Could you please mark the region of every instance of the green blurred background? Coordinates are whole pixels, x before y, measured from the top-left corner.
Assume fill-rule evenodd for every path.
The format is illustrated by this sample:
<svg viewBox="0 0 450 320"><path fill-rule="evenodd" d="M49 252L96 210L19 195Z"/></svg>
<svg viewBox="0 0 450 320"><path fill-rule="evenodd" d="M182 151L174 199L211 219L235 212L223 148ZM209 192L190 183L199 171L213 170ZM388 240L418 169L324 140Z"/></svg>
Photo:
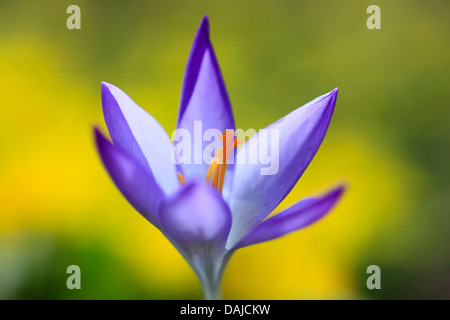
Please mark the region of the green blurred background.
<svg viewBox="0 0 450 320"><path fill-rule="evenodd" d="M117 85L154 116L170 132L174 131L184 70L193 37L204 13L210 16L211 35L233 105L237 127L260 129L334 87L340 88L335 114L323 145L303 177L280 207L284 207L304 196L325 191L343 180L351 186L338 207L325 219L307 229L285 237L238 251L225 272L222 295L228 299L361 299L450 298L450 168L450 89L449 1L110 1L4 1L0 2L0 299L201 299L201 290L193 272L168 241L130 206L113 185L96 154L91 128L94 123L104 128L100 97L101 80ZM73 263L81 267L81 290L66 289L66 268ZM381 266L381 290L366 289L366 268L373 264ZM81 7L81 30L66 29L67 7L73 3ZM381 7L381 30L368 30L366 8L373 3Z"/></svg>

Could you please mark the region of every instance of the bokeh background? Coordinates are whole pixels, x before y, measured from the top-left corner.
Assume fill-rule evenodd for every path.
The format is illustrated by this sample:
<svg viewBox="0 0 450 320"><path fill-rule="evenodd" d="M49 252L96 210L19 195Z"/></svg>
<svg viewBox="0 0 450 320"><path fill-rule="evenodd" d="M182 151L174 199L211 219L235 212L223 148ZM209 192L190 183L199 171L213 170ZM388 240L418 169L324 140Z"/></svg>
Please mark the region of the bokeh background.
<svg viewBox="0 0 450 320"><path fill-rule="evenodd" d="M281 208L307 195L321 193L344 180L350 187L337 208L325 219L311 227L285 237L237 251L224 275L223 296L228 299L450 299L450 167L450 42L449 1L139 1L0 1L0 299L201 299L201 290L193 272L166 239L130 206L111 182L96 153L91 128L95 123L104 128L100 97L101 80L116 84L153 115L170 132L174 131L184 70L193 37L204 13L210 16L211 36L233 105L237 127L260 129L334 87L340 88L335 114L324 142L308 169ZM81 290L66 289L66 268L73 263L81 267ZM381 267L381 290L366 289L366 268L373 263ZM73 3L81 7L81 30L66 29L67 7ZM373 3L381 7L381 30L368 30L366 8Z"/></svg>

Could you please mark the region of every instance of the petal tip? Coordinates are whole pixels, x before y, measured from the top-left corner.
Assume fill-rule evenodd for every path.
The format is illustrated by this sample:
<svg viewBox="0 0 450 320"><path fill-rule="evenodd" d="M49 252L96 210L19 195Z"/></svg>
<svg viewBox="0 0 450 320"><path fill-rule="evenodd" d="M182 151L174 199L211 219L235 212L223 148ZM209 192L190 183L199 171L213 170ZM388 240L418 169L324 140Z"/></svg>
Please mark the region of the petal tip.
<svg viewBox="0 0 450 320"><path fill-rule="evenodd" d="M194 42L195 43L199 41L200 41L201 44L205 40L207 44L209 41L209 32L210 30L209 19L208 15L204 15L197 30Z"/></svg>
<svg viewBox="0 0 450 320"><path fill-rule="evenodd" d="M102 134L98 126L94 125L92 128L93 133L96 140L97 141L102 138L103 135Z"/></svg>
<svg viewBox="0 0 450 320"><path fill-rule="evenodd" d="M327 94L325 95L328 97L336 99L335 98L337 97L339 89L337 86L336 88L335 88Z"/></svg>
<svg viewBox="0 0 450 320"><path fill-rule="evenodd" d="M103 81L102 81L101 85L101 89L102 95L106 93L111 93L112 90L116 88L118 88L107 82Z"/></svg>
<svg viewBox="0 0 450 320"><path fill-rule="evenodd" d="M206 31L206 34L210 33L209 32L209 27L210 29L209 22L209 17L206 13L203 17L199 27L199 32L202 31Z"/></svg>
<svg viewBox="0 0 450 320"><path fill-rule="evenodd" d="M321 100L325 101L326 103L326 108L324 108L330 110L334 110L334 109L336 102L339 89L338 86L331 91L323 95Z"/></svg>
<svg viewBox="0 0 450 320"><path fill-rule="evenodd" d="M94 137L97 147L99 149L100 153L104 147L105 146L109 143L111 143L105 136L97 126L93 126L92 130L93 130Z"/></svg>
<svg viewBox="0 0 450 320"><path fill-rule="evenodd" d="M344 183L342 184L341 184L335 189L334 193L337 197L341 197L344 192L348 189L348 184Z"/></svg>
<svg viewBox="0 0 450 320"><path fill-rule="evenodd" d="M342 183L330 191L328 194L328 195L324 197L328 199L331 201L335 204L339 203L338 202L342 197L344 193L348 188L348 184L344 183Z"/></svg>
<svg viewBox="0 0 450 320"><path fill-rule="evenodd" d="M114 104L113 102L118 103L118 99L125 94L122 90L114 85L104 81L102 81L101 90L101 94L102 106L105 120L106 122L108 117L106 115L112 112L111 109L112 109ZM107 124L108 126L108 121Z"/></svg>
<svg viewBox="0 0 450 320"><path fill-rule="evenodd" d="M102 100L106 98L106 96L110 95L111 93L111 87L112 85L106 82L102 81L101 86L101 94Z"/></svg>

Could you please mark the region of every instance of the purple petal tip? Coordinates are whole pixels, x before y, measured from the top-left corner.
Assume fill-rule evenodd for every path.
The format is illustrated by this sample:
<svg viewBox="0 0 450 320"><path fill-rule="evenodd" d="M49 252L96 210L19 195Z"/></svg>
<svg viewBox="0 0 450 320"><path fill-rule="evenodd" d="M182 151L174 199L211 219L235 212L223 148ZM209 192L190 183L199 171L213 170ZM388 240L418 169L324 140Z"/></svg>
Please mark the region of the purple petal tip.
<svg viewBox="0 0 450 320"><path fill-rule="evenodd" d="M104 98L105 100L106 95L111 94L110 90L110 86L111 86L109 83L102 81L101 86L101 92L102 102ZM102 104L104 109L105 105L103 104Z"/></svg>
<svg viewBox="0 0 450 320"><path fill-rule="evenodd" d="M113 88L115 87L111 84L107 82L103 81L102 80L101 86L101 90L102 94L105 94L106 92L110 92L112 88Z"/></svg>
<svg viewBox="0 0 450 320"><path fill-rule="evenodd" d="M209 31L209 18L207 14L206 13L202 19L199 29L200 30L205 30L208 35Z"/></svg>
<svg viewBox="0 0 450 320"><path fill-rule="evenodd" d="M335 198L340 198L344 192L345 192L348 187L346 184L342 184L340 185L336 188L332 194L332 196L337 197Z"/></svg>
<svg viewBox="0 0 450 320"><path fill-rule="evenodd" d="M332 97L336 98L339 90L339 88L337 87L335 88L327 94L330 96L334 96Z"/></svg>
<svg viewBox="0 0 450 320"><path fill-rule="evenodd" d="M204 38L204 39L209 42L209 31L210 29L208 16L206 15L205 15L202 20L198 28L195 39L194 41L198 41L198 39Z"/></svg>
<svg viewBox="0 0 450 320"><path fill-rule="evenodd" d="M94 126L93 129L93 131L97 147L99 149L100 153L104 147L107 143L111 143L103 134L100 129L96 126Z"/></svg>

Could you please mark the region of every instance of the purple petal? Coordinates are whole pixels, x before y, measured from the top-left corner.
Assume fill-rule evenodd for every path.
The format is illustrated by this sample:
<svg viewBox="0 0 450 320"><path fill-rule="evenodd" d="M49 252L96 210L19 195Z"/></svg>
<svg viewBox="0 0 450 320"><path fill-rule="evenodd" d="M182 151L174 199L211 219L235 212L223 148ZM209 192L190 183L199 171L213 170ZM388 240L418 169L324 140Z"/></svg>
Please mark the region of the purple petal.
<svg viewBox="0 0 450 320"><path fill-rule="evenodd" d="M261 131L250 139L246 143L238 152L236 161L232 192L228 199L233 217L233 224L227 244L227 248L233 247L249 230L271 213L292 189L305 170L316 153L323 140L332 116L336 100L338 88L315 99L304 106L292 112L283 118L266 128L270 132L268 136L279 137L279 142L274 146L264 138ZM264 165L258 160L256 165L250 163L247 152L258 152L259 156L262 145L268 146L269 153L275 156L271 164ZM271 166L273 173L267 168ZM276 151L278 146L278 155Z"/></svg>
<svg viewBox="0 0 450 320"><path fill-rule="evenodd" d="M174 192L179 186L175 165L171 158L173 146L167 134L161 126L153 117L140 107L128 96L120 89L110 84L102 82L102 102L105 121L114 144L126 152L138 162L144 169L152 171L156 181L167 195Z"/></svg>
<svg viewBox="0 0 450 320"><path fill-rule="evenodd" d="M340 198L345 188L341 186L319 198L310 198L302 200L284 211L264 221L258 225L251 231L236 245L235 249L274 239L307 226L320 219L333 208Z"/></svg>
<svg viewBox="0 0 450 320"><path fill-rule="evenodd" d="M191 135L195 135L195 139L201 139L205 131L209 129L217 129L220 134L225 130L235 128L231 106L225 86L213 48L209 38L209 23L206 15L201 23L194 40L185 73L178 122L178 129L186 129ZM193 143L190 163L181 163L181 170L188 181L204 181L209 165L203 161L203 151L210 142ZM228 170L233 171L232 166L230 164ZM194 121L197 125L194 133ZM175 140L179 142L179 134ZM200 164L196 163L200 160Z"/></svg>
<svg viewBox="0 0 450 320"><path fill-rule="evenodd" d="M176 193L168 198L162 206L160 216L163 227L171 239L184 250L188 252L188 255L196 254L193 250L201 250L207 248L214 248L219 249L224 247L231 225L231 214L227 205L217 191L209 186L204 184L193 183L183 187Z"/></svg>
<svg viewBox="0 0 450 320"><path fill-rule="evenodd" d="M112 145L110 141L102 135L102 134L97 128L94 131L97 147L103 162L113 181L131 205L149 221L159 229L161 229L159 218L159 209L161 204L164 199L164 193L155 181L151 171L143 169L139 163L119 148Z"/></svg>

